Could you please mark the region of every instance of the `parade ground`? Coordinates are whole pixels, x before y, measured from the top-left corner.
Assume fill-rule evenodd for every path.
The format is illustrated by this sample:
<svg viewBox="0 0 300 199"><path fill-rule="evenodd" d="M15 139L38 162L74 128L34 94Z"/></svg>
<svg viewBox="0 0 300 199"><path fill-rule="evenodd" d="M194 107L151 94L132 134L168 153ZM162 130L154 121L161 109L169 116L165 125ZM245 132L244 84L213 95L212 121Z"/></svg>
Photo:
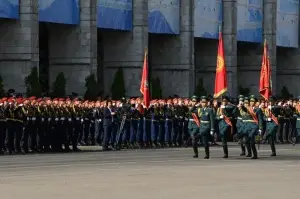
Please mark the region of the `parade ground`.
<svg viewBox="0 0 300 199"><path fill-rule="evenodd" d="M251 160L245 157L239 157L240 150L234 143L229 149L229 159L222 159L222 147L211 147L211 160L203 160L204 153L202 148L199 159L192 159L192 148L153 149L118 151L69 153L65 154L36 154L9 156L0 156L0 187L1 199L78 199L193 199L197 198L214 199L246 199L250 198L261 199L300 199L300 146L284 145L277 145L277 157L269 157L270 153L269 146L265 145L260 147L259 160Z"/></svg>

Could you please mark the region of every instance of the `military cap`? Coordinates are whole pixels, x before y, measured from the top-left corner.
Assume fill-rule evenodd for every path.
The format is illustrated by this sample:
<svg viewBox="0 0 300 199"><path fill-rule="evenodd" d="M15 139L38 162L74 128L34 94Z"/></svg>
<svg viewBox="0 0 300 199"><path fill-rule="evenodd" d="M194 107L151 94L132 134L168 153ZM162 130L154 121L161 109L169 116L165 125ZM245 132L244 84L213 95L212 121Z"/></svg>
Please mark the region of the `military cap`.
<svg viewBox="0 0 300 199"><path fill-rule="evenodd" d="M195 95L194 94L191 98L192 101L197 101L198 99L199 98Z"/></svg>
<svg viewBox="0 0 300 199"><path fill-rule="evenodd" d="M257 99L255 95L250 95L249 97L250 101L255 101L256 103Z"/></svg>
<svg viewBox="0 0 300 199"><path fill-rule="evenodd" d="M244 100L244 102L249 102L249 97L245 97Z"/></svg>
<svg viewBox="0 0 300 199"><path fill-rule="evenodd" d="M201 101L208 101L209 100L207 96L201 96L200 100L201 98Z"/></svg>
<svg viewBox="0 0 300 199"><path fill-rule="evenodd" d="M300 100L300 96L299 95L295 101L297 100L298 102Z"/></svg>
<svg viewBox="0 0 300 199"><path fill-rule="evenodd" d="M35 100L37 98L34 96L32 96L27 99L29 100Z"/></svg>

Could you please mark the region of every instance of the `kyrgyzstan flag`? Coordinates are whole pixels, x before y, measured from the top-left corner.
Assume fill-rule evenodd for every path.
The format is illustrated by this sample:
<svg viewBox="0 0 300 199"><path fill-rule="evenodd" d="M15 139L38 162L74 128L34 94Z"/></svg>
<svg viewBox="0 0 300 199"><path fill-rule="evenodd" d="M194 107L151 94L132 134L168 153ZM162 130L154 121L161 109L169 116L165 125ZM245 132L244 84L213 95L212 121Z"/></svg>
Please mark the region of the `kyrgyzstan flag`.
<svg viewBox="0 0 300 199"><path fill-rule="evenodd" d="M263 96L265 100L269 100L270 97L272 93L271 88L271 75L269 58L268 53L268 48L266 40L264 42L264 50L263 54L261 71L260 76L259 93Z"/></svg>
<svg viewBox="0 0 300 199"><path fill-rule="evenodd" d="M217 98L223 94L227 91L227 75L225 63L224 47L222 33L220 29L219 34L219 40L218 49L217 62L216 71L215 82L214 97Z"/></svg>
<svg viewBox="0 0 300 199"><path fill-rule="evenodd" d="M150 96L149 83L148 64L148 53L146 48L145 51L144 60L142 76L141 82L140 91L143 95L144 106L145 105L147 109L148 108L150 104Z"/></svg>

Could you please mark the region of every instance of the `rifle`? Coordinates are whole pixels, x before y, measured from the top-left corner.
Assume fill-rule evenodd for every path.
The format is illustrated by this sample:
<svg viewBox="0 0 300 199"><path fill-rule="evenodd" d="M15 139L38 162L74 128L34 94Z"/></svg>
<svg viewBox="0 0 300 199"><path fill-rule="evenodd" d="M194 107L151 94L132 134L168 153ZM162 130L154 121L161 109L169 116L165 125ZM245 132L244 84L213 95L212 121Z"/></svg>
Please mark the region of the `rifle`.
<svg viewBox="0 0 300 199"><path fill-rule="evenodd" d="M123 132L124 127L127 117L127 116L125 113L122 118L122 120L119 128L117 134L115 144L115 148L116 150L120 150L119 145L119 141L121 136Z"/></svg>

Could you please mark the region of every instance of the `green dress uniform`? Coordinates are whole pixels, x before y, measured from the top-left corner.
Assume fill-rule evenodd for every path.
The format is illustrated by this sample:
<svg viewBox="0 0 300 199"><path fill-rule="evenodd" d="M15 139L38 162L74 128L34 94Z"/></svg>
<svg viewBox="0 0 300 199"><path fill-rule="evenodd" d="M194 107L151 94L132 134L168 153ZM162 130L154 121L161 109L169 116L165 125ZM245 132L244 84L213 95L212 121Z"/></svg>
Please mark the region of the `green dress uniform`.
<svg viewBox="0 0 300 199"><path fill-rule="evenodd" d="M232 131L232 119L235 113L236 108L237 107L231 104L225 104L227 105L222 105L218 108L217 112L217 116L218 122L219 132L221 139L223 148L224 156L223 158L228 158L228 147L227 143L229 134L228 133ZM229 98L226 96L222 96L222 100L226 101L225 102L225 103L229 102Z"/></svg>
<svg viewBox="0 0 300 199"><path fill-rule="evenodd" d="M241 152L240 156L245 156L246 154L246 149L245 145L243 141L244 133L244 125L241 113L242 110L241 107L243 105L244 101L244 97L243 95L239 95L238 97L239 101L239 104L237 108L235 113L236 121L236 125L237 133L236 135L239 140L239 142L241 147L242 153ZM249 151L248 152L249 154Z"/></svg>
<svg viewBox="0 0 300 199"><path fill-rule="evenodd" d="M257 150L255 144L255 137L259 134L257 133L261 134L263 127L263 117L261 109L257 107L248 105L249 106L242 106L241 109L242 107L241 113L243 121L245 134L244 133L243 141L247 148L248 153L247 157L251 157L252 156L252 159L257 159ZM245 98L244 104L249 104L249 100L254 103L258 100L253 95L249 97L251 98ZM252 154L252 152L253 153L253 157Z"/></svg>
<svg viewBox="0 0 300 199"><path fill-rule="evenodd" d="M205 150L205 154L206 154L204 158L207 159L209 159L209 139L210 135L213 135L215 130L214 131L215 123L215 116L212 108L208 107L200 107L202 108L198 108L198 116L200 120L200 125L199 132L202 139L202 142L204 146ZM202 96L201 99L202 102L206 102L207 104L208 99L206 96Z"/></svg>
<svg viewBox="0 0 300 199"><path fill-rule="evenodd" d="M279 125L278 118L280 116L281 110L282 109L280 106L276 105L269 105L264 111L263 116L264 114L264 118L266 121L266 130L264 138L269 142L272 152L271 156L276 156L276 152L275 143L276 135L278 128ZM274 102L274 98L271 97L270 100L271 104L272 103Z"/></svg>
<svg viewBox="0 0 300 199"><path fill-rule="evenodd" d="M194 158L197 158L198 156L198 147L197 145L200 138L199 125L198 127L197 121L199 121L198 114L198 110L196 106L194 105L193 105L189 107L189 110L187 115L188 117L188 131L189 135L192 139L192 143L194 154ZM197 98L198 97L194 96L190 99L195 103L197 102Z"/></svg>

